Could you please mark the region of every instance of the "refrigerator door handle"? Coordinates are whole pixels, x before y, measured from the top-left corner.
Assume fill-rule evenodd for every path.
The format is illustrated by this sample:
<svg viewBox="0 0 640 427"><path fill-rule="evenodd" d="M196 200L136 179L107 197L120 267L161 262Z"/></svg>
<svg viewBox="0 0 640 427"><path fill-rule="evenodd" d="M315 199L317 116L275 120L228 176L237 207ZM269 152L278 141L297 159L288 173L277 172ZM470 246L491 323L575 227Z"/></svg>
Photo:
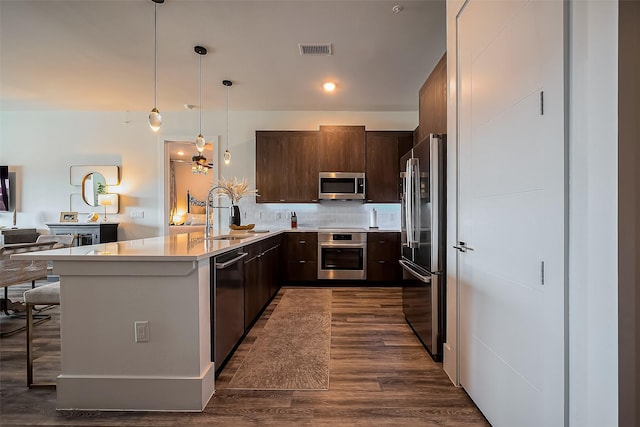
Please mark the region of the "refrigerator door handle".
<svg viewBox="0 0 640 427"><path fill-rule="evenodd" d="M412 268L408 262L403 260L399 260L399 262L403 269L409 273L417 279L424 283L431 283L431 275L425 276L419 273Z"/></svg>
<svg viewBox="0 0 640 427"><path fill-rule="evenodd" d="M439 149L440 137L434 134L430 134L430 178L429 182L430 190L431 216L431 222L430 226L431 234L431 262L432 270L439 270L440 261L439 258L440 249L439 244L440 240L439 229L439 224L440 220L439 215L440 208L439 203L440 198L439 191L440 186L439 177L439 155L440 157Z"/></svg>
<svg viewBox="0 0 640 427"><path fill-rule="evenodd" d="M411 158L407 160L405 185L406 201L406 224L407 242L410 248L415 248L419 247L420 237L420 170L418 158Z"/></svg>
<svg viewBox="0 0 640 427"><path fill-rule="evenodd" d="M407 159L406 168L404 183L404 193L405 213L406 243L409 247L411 240L412 233L411 214L412 210L411 183L411 159Z"/></svg>

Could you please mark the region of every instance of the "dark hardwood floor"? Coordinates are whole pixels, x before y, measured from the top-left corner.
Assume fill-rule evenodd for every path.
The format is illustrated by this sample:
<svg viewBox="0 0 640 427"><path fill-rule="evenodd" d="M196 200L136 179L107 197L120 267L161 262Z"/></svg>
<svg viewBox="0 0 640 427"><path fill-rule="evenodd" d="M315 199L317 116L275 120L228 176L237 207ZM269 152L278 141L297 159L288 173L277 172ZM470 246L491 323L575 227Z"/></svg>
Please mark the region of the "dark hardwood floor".
<svg viewBox="0 0 640 427"><path fill-rule="evenodd" d="M257 391L233 390L225 388L279 300L279 294L256 323L216 381L216 393L202 413L107 412L89 411L55 411L55 389L27 389L26 384L25 332L0 339L0 426L49 425L101 426L169 426L213 425L226 426L261 425L404 426L485 426L489 425L464 391L453 386L439 364L432 361L405 322L401 310L401 292L399 288L358 288L341 287L333 289L330 391ZM59 311L57 307L48 311L53 316L51 320L36 326L36 382L54 379L59 367ZM11 287L11 296L16 297L29 287ZM3 317L1 328L8 327Z"/></svg>

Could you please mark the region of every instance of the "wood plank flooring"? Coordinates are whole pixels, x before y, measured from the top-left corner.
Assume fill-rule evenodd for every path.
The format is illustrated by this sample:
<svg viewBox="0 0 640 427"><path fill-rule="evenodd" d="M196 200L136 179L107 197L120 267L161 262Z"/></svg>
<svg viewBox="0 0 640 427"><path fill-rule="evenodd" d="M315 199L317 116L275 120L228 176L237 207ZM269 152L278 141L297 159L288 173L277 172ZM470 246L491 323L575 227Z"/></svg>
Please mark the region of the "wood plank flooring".
<svg viewBox="0 0 640 427"><path fill-rule="evenodd" d="M233 390L225 388L279 300L279 293L248 334L216 381L216 392L203 413L179 413L68 411L56 412L55 407L55 389L26 389L25 333L20 333L0 339L0 426L47 425L90 426L194 426L200 425L233 426L267 425L290 426L485 426L489 425L464 391L452 385L439 364L433 362L405 322L401 310L401 288L385 288L333 287L332 314L332 336L329 391L259 391ZM54 318L36 327L36 381L53 379L59 368L59 354L58 307L48 311ZM12 287L13 295L29 288Z"/></svg>

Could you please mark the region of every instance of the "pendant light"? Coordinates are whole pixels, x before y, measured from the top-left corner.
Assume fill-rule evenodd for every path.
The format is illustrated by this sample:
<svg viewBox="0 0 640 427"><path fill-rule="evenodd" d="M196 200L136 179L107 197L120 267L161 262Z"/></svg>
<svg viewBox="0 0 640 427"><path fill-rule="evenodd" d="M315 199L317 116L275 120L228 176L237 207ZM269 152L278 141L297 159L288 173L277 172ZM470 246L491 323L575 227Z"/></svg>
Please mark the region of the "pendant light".
<svg viewBox="0 0 640 427"><path fill-rule="evenodd" d="M226 135L226 149L224 153L224 164L229 165L231 161L231 154L229 150L229 88L233 85L232 81L228 80L223 80L222 82L227 88L226 111L226 126L227 130Z"/></svg>
<svg viewBox="0 0 640 427"><path fill-rule="evenodd" d="M149 115L149 125L153 132L158 132L161 126L162 120L159 110L157 108L157 5L164 3L164 0L152 0L154 3L154 106Z"/></svg>
<svg viewBox="0 0 640 427"><path fill-rule="evenodd" d="M199 92L200 96L199 107L199 133L197 137L195 143L197 149L201 154L205 147L206 141L202 134L202 112L203 108L202 97L202 57L207 54L207 49L201 46L195 46L194 50L199 56Z"/></svg>

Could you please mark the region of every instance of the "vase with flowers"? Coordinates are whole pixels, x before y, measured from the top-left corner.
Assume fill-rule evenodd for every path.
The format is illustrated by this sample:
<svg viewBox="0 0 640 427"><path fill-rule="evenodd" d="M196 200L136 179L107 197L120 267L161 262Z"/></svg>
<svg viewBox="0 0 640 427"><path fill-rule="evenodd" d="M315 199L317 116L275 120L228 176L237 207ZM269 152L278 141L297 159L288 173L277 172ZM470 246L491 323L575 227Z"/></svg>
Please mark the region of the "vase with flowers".
<svg viewBox="0 0 640 427"><path fill-rule="evenodd" d="M228 179L222 177L212 189L214 193L218 198L224 196L228 197L231 202L231 210L229 222L230 225L240 225L240 211L238 205L239 202L242 198L253 194L258 195L258 190L254 189L250 190L246 178L244 178L240 181L235 177Z"/></svg>

